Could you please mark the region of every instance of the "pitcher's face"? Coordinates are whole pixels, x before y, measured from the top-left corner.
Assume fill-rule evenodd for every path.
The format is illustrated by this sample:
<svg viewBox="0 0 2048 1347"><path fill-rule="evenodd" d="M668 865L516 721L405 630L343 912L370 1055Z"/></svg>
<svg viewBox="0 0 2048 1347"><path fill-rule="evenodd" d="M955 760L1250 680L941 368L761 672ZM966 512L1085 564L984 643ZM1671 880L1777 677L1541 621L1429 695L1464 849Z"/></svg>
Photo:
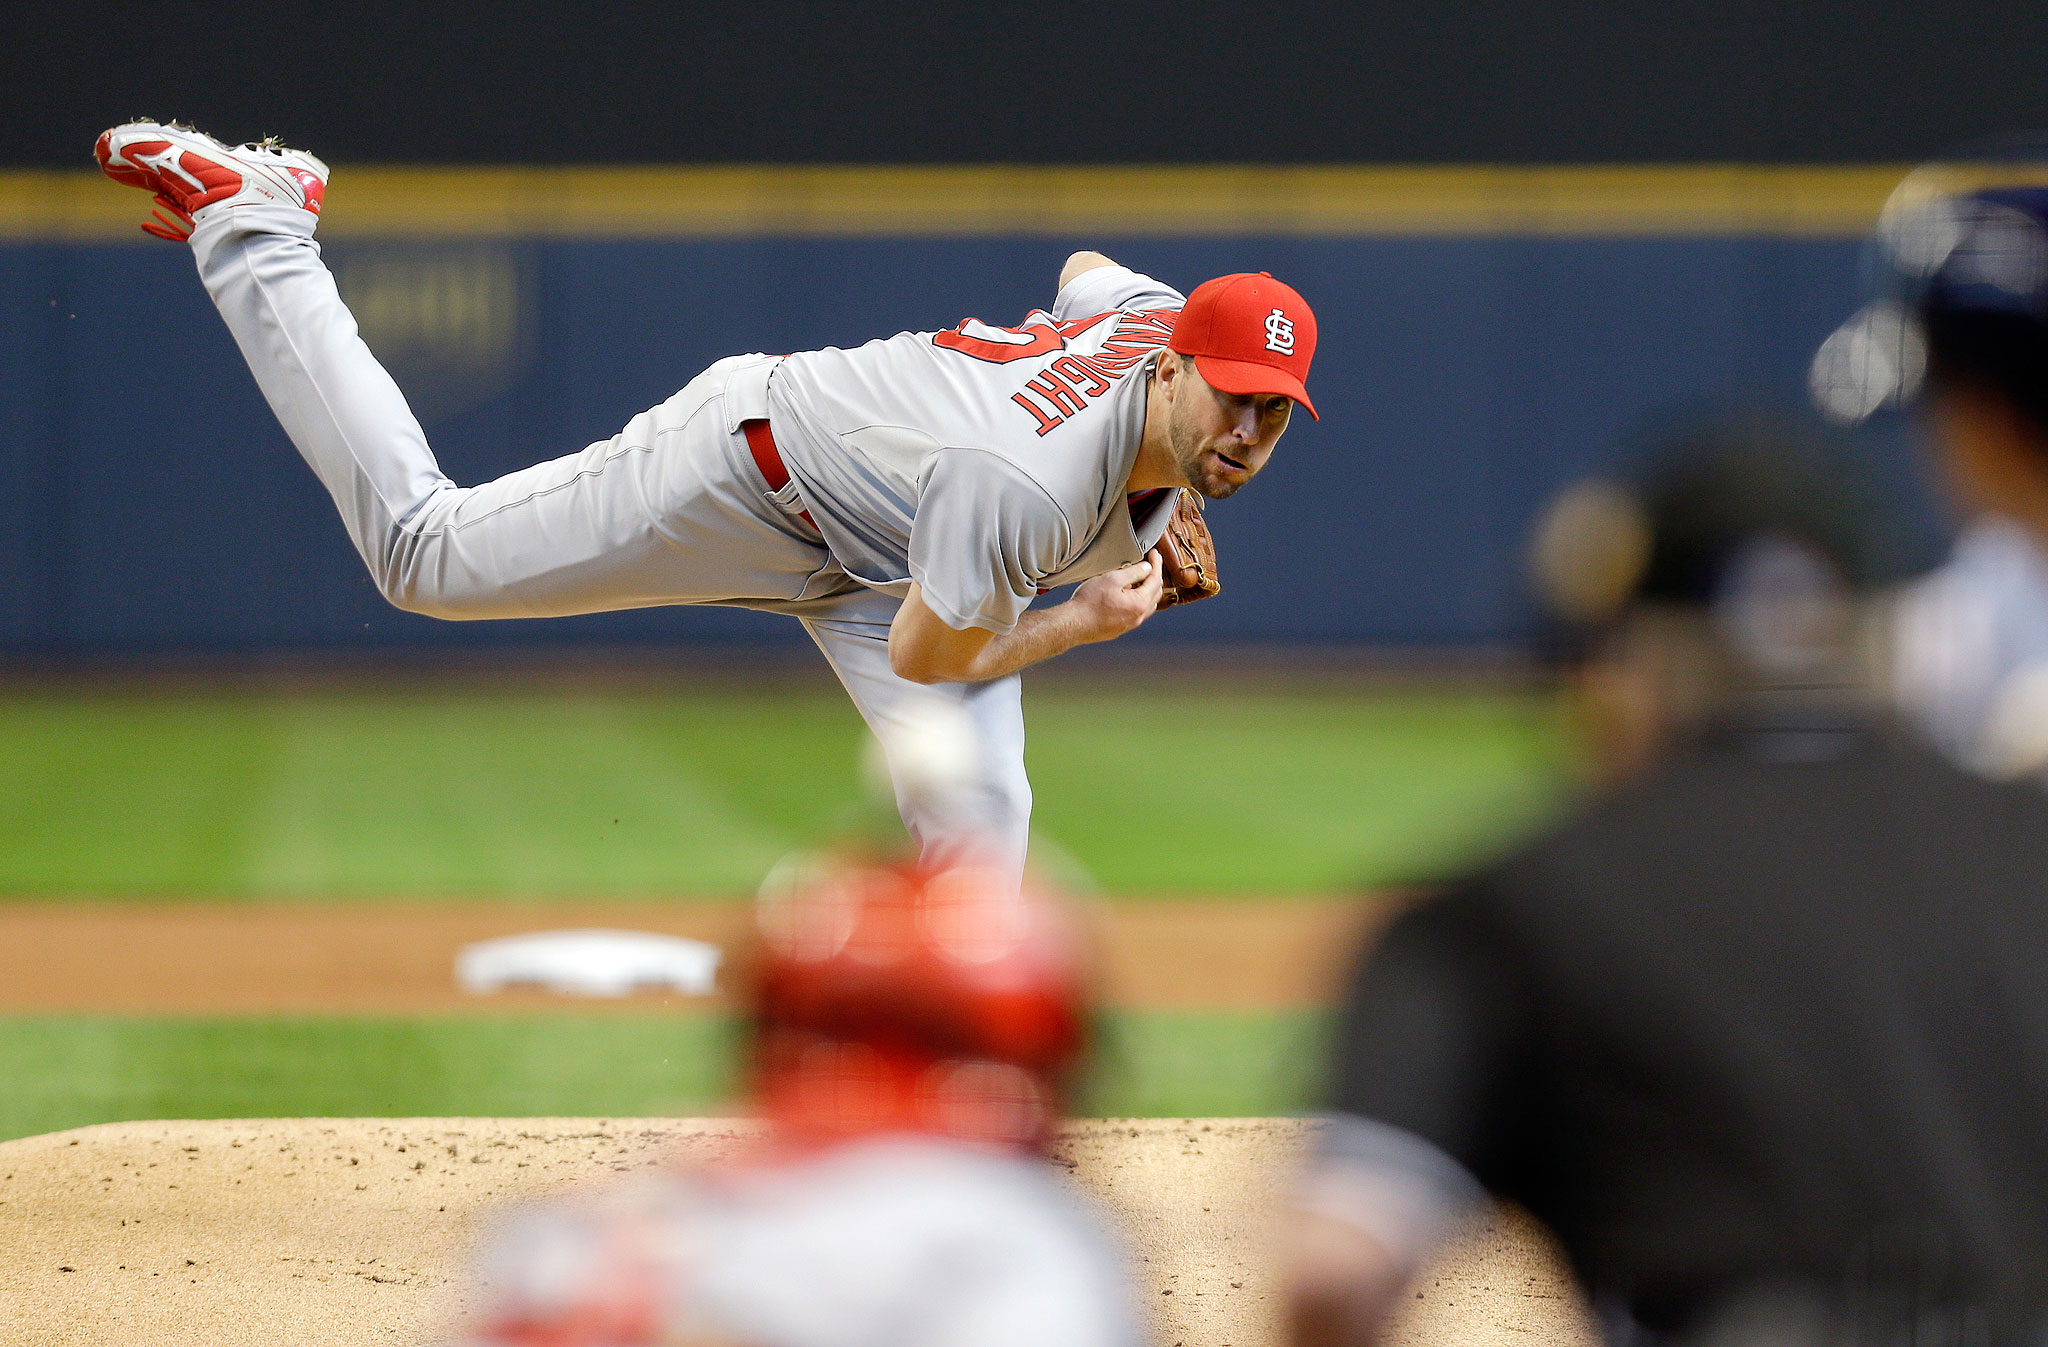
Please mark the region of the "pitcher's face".
<svg viewBox="0 0 2048 1347"><path fill-rule="evenodd" d="M1209 499L1222 499L1232 495L1261 470L1291 418L1293 400L1281 394L1231 394L1216 388L1204 381L1192 360L1172 353L1166 358L1178 360L1168 425L1168 440L1176 466L1187 484Z"/></svg>

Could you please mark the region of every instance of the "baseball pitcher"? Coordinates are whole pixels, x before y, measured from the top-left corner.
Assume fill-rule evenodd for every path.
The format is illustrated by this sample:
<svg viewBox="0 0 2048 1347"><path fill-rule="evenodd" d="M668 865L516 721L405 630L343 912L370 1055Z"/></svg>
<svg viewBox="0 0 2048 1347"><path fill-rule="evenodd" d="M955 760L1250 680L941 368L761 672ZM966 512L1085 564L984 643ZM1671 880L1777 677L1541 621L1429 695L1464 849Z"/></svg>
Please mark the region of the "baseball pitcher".
<svg viewBox="0 0 2048 1347"><path fill-rule="evenodd" d="M200 275L282 426L328 490L381 592L399 608L449 619L551 616L669 604L726 604L787 613L803 622L871 727L884 731L936 699L962 707L980 728L982 816L1000 815L1012 861L1021 865L1029 815L1019 671L1076 646L1120 637L1174 597L1196 597L1217 587L1194 497L1226 498L1262 471L1297 404L1315 415L1304 385L1316 343L1316 319L1298 293L1263 273L1222 276L1184 296L1095 252L1073 255L1052 306L1006 328L971 318L946 331L901 333L857 348L723 358L608 440L479 486L459 487L444 475L402 393L362 341L313 240L329 172L315 156L269 143L230 147L186 127L137 121L102 134L95 155L109 178L153 193L159 208L145 231L191 242ZM906 826L929 855L945 851L950 838L898 792ZM1078 581L1068 602L1034 610L1039 593Z"/></svg>

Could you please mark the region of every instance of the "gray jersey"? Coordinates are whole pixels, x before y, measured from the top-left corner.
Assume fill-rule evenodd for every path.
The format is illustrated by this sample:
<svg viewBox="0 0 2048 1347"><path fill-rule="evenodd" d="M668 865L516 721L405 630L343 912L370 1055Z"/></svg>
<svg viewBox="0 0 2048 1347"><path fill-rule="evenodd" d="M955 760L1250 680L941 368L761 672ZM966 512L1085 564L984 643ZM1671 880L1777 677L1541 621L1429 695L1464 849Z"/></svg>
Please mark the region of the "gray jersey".
<svg viewBox="0 0 2048 1347"><path fill-rule="evenodd" d="M906 332L849 350L831 348L789 356L772 372L767 389L768 416L793 484L840 567L865 586L902 596L915 579L925 603L949 626L1007 632L1038 593L1140 560L1164 531L1173 493L1145 500L1134 517L1124 491L1142 436L1151 368L1185 299L1172 288L1127 268L1110 266L1083 273L1061 291L1051 312L1035 311L1016 327L1001 329L972 318L945 332Z"/></svg>
<svg viewBox="0 0 2048 1347"><path fill-rule="evenodd" d="M1145 1337L1130 1285L1126 1251L1096 1208L1042 1162L926 1138L877 1136L782 1165L671 1173L530 1208L504 1224L483 1249L470 1297L476 1326L463 1347L566 1340L549 1332L581 1328L584 1340L619 1344L712 1343L767 1347L1137 1347Z"/></svg>

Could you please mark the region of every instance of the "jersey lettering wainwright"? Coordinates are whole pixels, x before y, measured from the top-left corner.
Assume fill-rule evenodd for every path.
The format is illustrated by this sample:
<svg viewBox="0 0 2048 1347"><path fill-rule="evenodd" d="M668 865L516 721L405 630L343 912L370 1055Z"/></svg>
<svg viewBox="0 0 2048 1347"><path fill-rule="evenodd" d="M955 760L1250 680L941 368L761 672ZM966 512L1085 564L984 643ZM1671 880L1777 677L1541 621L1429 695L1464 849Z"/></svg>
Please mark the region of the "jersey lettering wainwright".
<svg viewBox="0 0 2048 1347"><path fill-rule="evenodd" d="M1170 309L1097 315L1064 323L1032 323L1015 328L995 328L971 317L954 329L933 334L934 344L986 362L1004 364L1062 351L1010 398L1035 420L1036 434L1043 436L1085 409L1169 340L1179 311ZM1084 354L1068 350L1067 343L1113 315L1118 320L1097 350Z"/></svg>

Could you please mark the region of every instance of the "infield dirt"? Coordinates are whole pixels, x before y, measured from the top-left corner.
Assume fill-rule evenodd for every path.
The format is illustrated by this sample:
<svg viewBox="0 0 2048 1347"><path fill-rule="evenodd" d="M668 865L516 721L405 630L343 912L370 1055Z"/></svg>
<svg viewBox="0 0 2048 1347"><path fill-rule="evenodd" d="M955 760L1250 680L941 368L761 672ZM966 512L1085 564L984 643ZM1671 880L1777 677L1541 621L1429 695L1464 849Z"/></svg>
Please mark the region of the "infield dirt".
<svg viewBox="0 0 2048 1347"><path fill-rule="evenodd" d="M452 973L456 952L472 941L531 931L599 927L688 936L732 948L744 935L749 908L737 902L580 903L541 905L506 903L170 903L65 901L0 905L0 1012L265 1013L398 1013L547 1005L552 999L536 992L473 997L457 988ZM1265 901L1125 900L1097 908L1105 997L1112 1004L1138 1008L1246 1010L1314 1005L1325 1000L1360 940L1386 918L1392 900L1275 900Z"/></svg>
<svg viewBox="0 0 2048 1347"><path fill-rule="evenodd" d="M40 1347L264 1347L434 1343L462 1308L464 1252L492 1210L571 1181L601 1179L675 1160L711 1162L745 1140L746 1128L730 1120L516 1119L311 1120L112 1124L0 1144L0 1339ZM1273 1203L1283 1190L1306 1124L1283 1119L1091 1120L1070 1127L1058 1156L1119 1221L1139 1258L1131 1274L1161 1347L1265 1347L1276 1342L1274 1280L1264 1254ZM1413 1347L1442 1344L1592 1344L1589 1327L1536 1230L1511 1217L1491 1212L1421 1278L1391 1341Z"/></svg>

